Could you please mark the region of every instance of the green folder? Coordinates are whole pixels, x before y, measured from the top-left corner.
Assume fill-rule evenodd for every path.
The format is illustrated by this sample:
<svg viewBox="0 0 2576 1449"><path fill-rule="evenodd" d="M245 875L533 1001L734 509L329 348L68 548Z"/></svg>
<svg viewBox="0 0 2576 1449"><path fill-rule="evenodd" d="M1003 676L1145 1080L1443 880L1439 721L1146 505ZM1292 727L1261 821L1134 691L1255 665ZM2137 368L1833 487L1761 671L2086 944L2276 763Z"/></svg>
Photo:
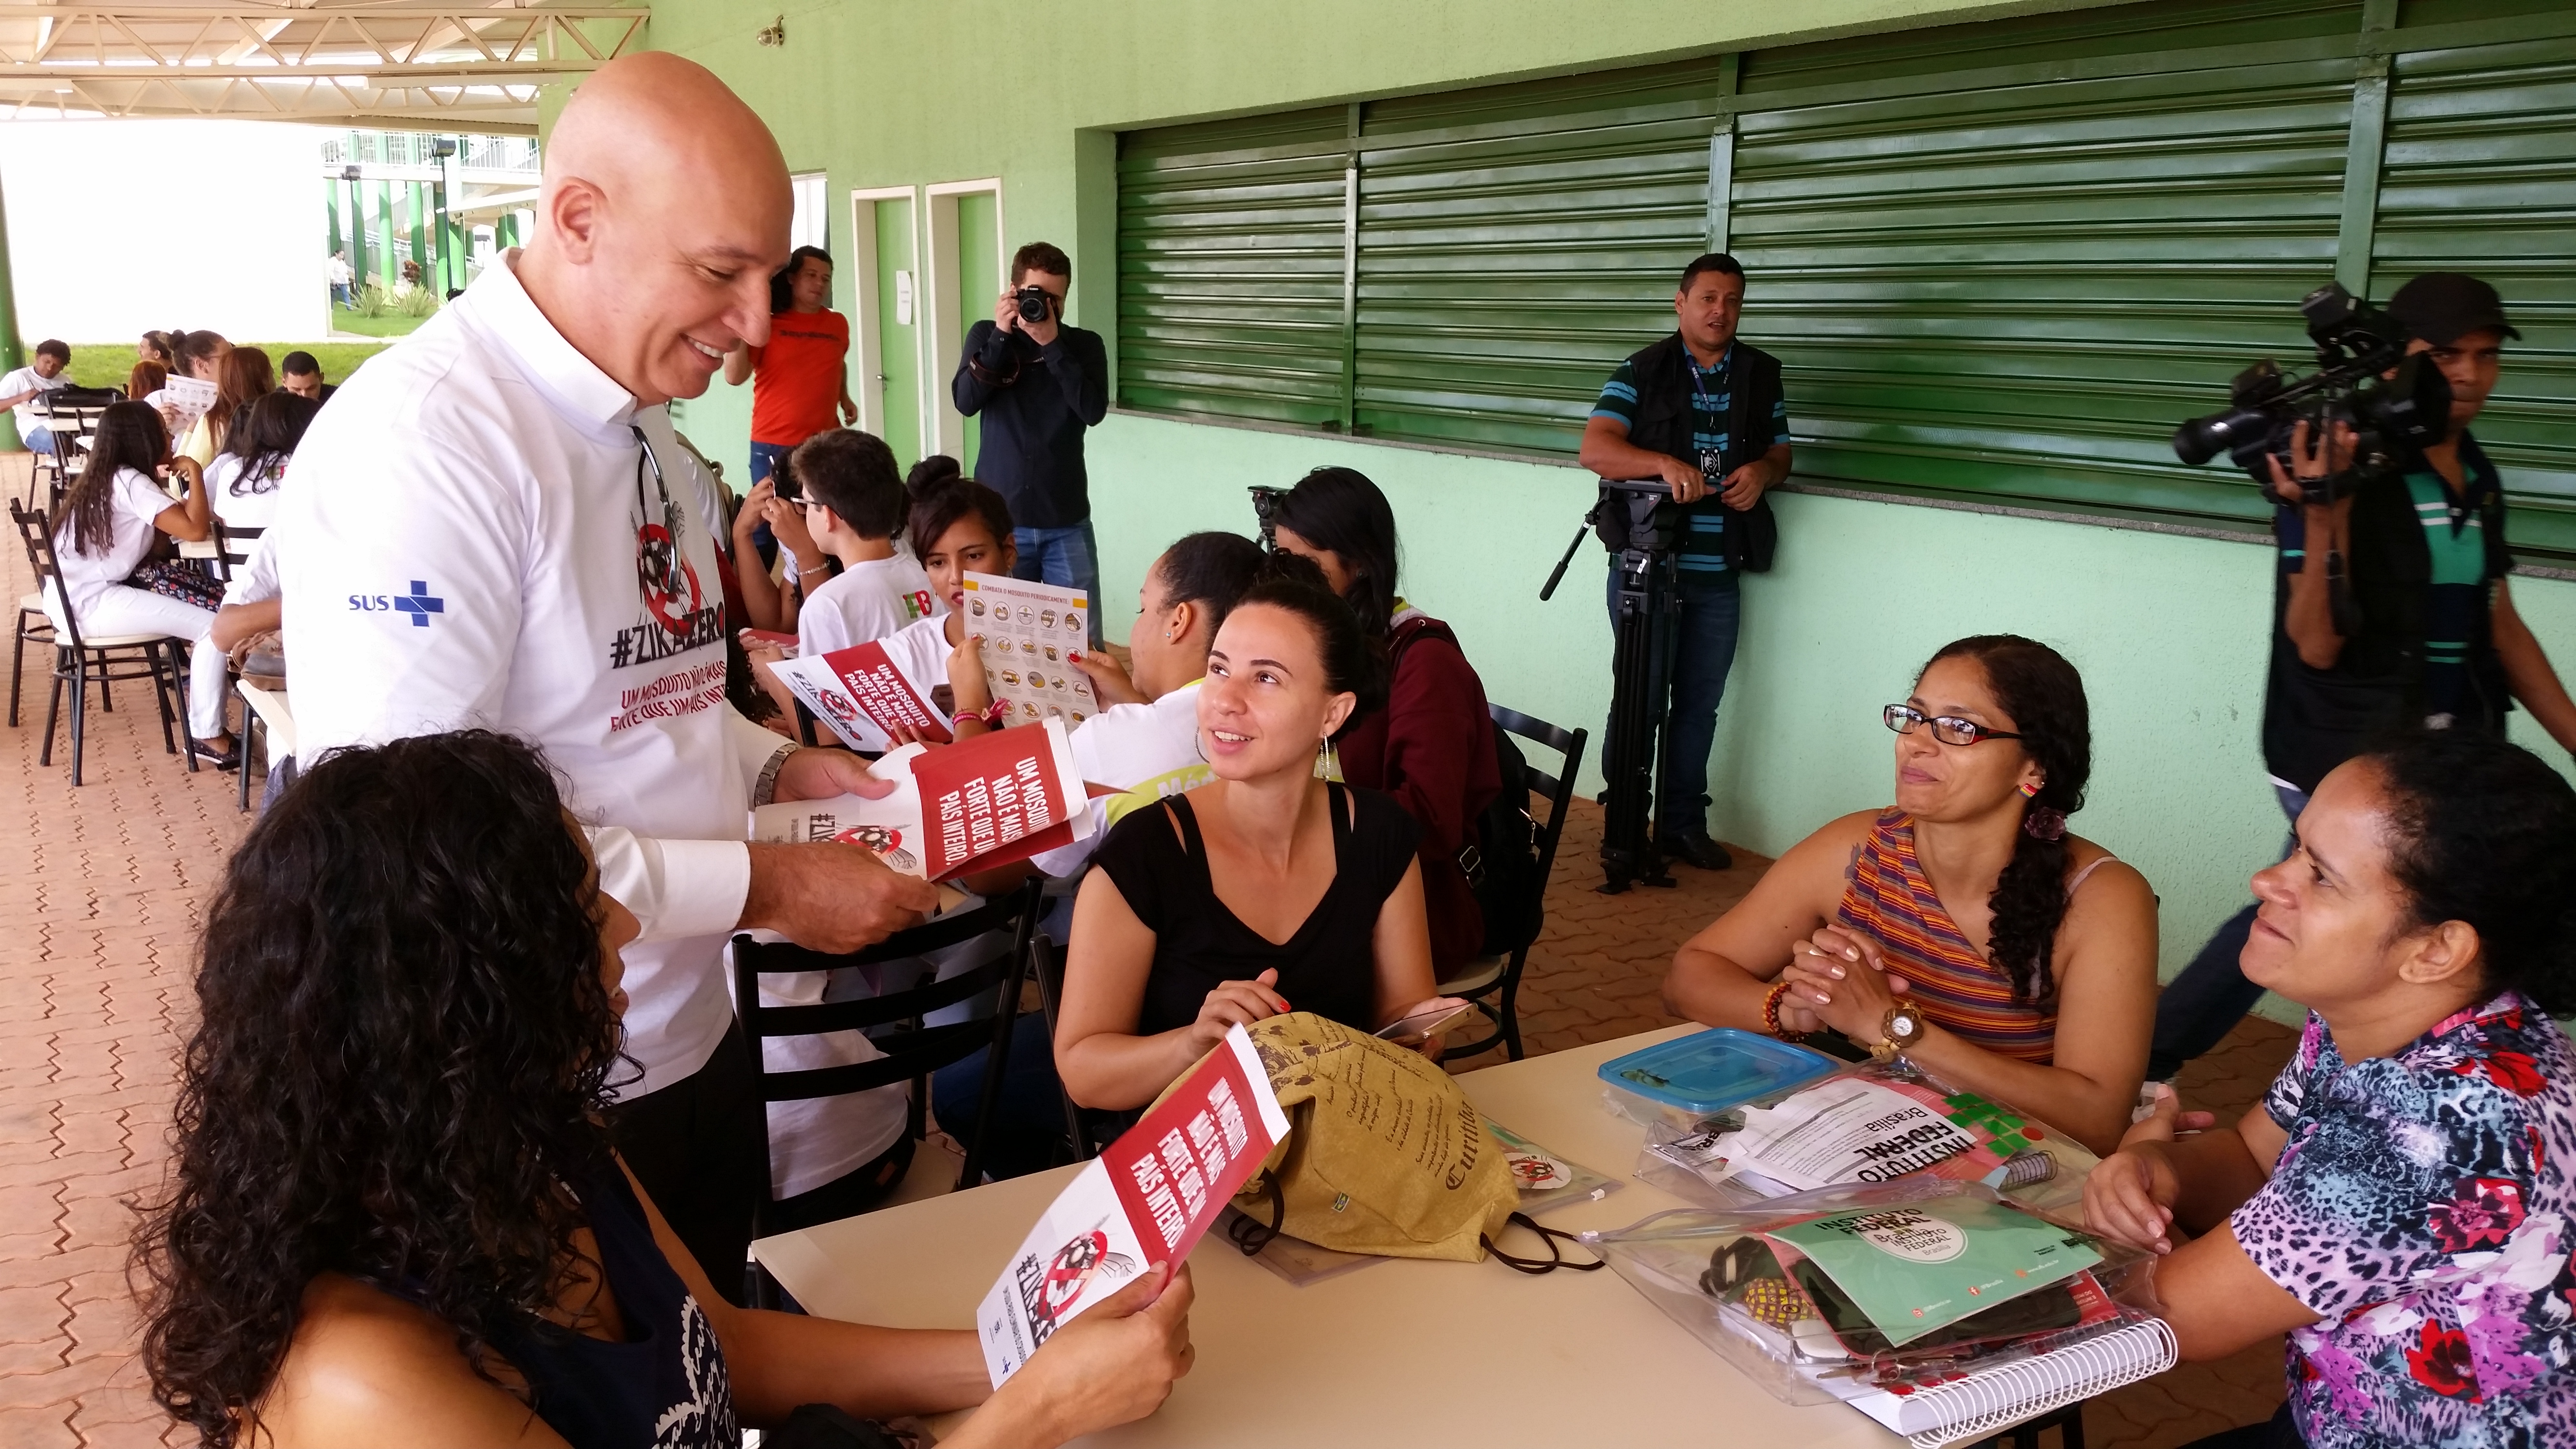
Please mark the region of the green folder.
<svg viewBox="0 0 2576 1449"><path fill-rule="evenodd" d="M1844 1213L1774 1230L1766 1236L1810 1260L1894 1346L1902 1346L1965 1317L2058 1282L2103 1260L2091 1239L1999 1202L1961 1194Z"/></svg>

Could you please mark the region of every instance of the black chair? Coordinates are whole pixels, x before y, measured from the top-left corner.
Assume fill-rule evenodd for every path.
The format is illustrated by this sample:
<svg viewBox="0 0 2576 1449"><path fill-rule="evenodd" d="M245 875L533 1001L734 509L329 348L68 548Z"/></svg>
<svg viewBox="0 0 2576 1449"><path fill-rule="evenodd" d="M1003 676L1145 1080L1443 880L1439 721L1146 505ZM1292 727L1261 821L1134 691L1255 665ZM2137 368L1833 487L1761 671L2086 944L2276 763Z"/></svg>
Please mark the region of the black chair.
<svg viewBox="0 0 2576 1449"><path fill-rule="evenodd" d="M1489 705L1490 716L1503 731L1559 753L1562 761L1553 775L1533 765L1524 765L1526 789L1546 805L1545 819L1533 821L1538 861L1538 890L1543 894L1553 866L1587 739L1586 730L1569 731L1498 705ZM1501 1043L1515 1062L1524 1056L1516 1014L1517 992L1537 930L1534 925L1532 937L1507 956L1482 957L1457 978L1439 984L1440 994L1470 999L1497 1028L1491 1035L1471 1043L1450 1046L1443 1052L1446 1059L1474 1056Z"/></svg>
<svg viewBox="0 0 2576 1449"><path fill-rule="evenodd" d="M241 569L248 565L251 554L266 530L262 527L242 528L229 525L219 516L210 519L212 541L215 545L214 557L200 561L209 565L208 571L217 582L229 584Z"/></svg>
<svg viewBox="0 0 2576 1449"><path fill-rule="evenodd" d="M59 510L63 498L86 465L86 452L79 447L80 440L90 433L81 414L60 414L49 428L53 438L52 465L45 483L45 512L49 514ZM31 474L28 506L33 507L36 496L36 478Z"/></svg>
<svg viewBox="0 0 2576 1449"><path fill-rule="evenodd" d="M39 590L22 595L19 603L17 624L13 636L12 688L8 716L9 727L19 726L24 654L29 643L49 651L56 646L51 621L43 609L43 593Z"/></svg>
<svg viewBox="0 0 2576 1449"><path fill-rule="evenodd" d="M841 956L737 934L733 942L734 1002L751 1058L755 1095L762 1104L850 1095L908 1081L914 1084L909 1130L916 1139L926 1135L927 1078L933 1072L989 1046L974 1141L985 1142L1007 1059L1040 906L1043 881L1034 879L1012 894L896 934L876 946ZM1008 952L958 975L863 999L789 1006L762 1005L760 977L903 961L1005 928L1013 933ZM864 1063L791 1071L768 1071L761 1044L767 1040L853 1031L864 1031L884 1056ZM926 1015L979 998L993 1002L992 1018L925 1026ZM763 1132L761 1235L779 1230L781 1204L768 1198L772 1180L767 1135ZM957 1185L962 1190L981 1179L980 1152L969 1147Z"/></svg>
<svg viewBox="0 0 2576 1449"><path fill-rule="evenodd" d="M1094 1159L1113 1140L1135 1114L1086 1113L1058 1080L1058 1093L1065 1119L1066 1141L1073 1162ZM1042 1010L1050 1041L1054 1038L1058 1023L1065 970L1054 943L1041 935L1032 941L1032 973L1038 985Z"/></svg>
<svg viewBox="0 0 2576 1449"><path fill-rule="evenodd" d="M187 666L182 642L163 635L123 635L86 640L66 603L62 630L53 640L55 651L46 734L39 763L50 766L54 734L66 685L71 695L72 784L82 784L88 687L98 684L103 708L112 708L107 693L111 682L149 679L153 686L167 753L182 754L191 773L198 767L193 749L181 751L173 734L175 699L184 711ZM12 498L9 507L38 582L38 598L49 584L61 600L65 598L46 516L30 512ZM19 648L27 638L22 626Z"/></svg>

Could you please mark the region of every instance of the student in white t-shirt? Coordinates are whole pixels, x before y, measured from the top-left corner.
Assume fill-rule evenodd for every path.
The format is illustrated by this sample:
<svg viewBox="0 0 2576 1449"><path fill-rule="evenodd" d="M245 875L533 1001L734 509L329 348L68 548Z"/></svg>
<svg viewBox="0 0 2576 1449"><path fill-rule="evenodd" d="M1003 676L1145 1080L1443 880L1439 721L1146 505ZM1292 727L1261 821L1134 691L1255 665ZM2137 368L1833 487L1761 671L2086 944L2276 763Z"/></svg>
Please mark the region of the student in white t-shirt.
<svg viewBox="0 0 2576 1449"><path fill-rule="evenodd" d="M1076 657L1107 708L1072 731L1069 742L1082 780L1122 792L1089 800L1094 826L1088 838L1033 857L1033 868L1059 880L1078 878L1111 826L1136 809L1214 779L1198 743L1197 698L1215 633L1260 568L1264 557L1257 543L1239 535L1204 531L1177 540L1147 570L1129 643L1133 678L1104 653ZM1032 1013L1018 1021L985 1155L995 1179L1037 1172L1053 1164L1065 1124L1044 1017ZM944 1128L962 1141L972 1137L986 1054L980 1051L933 1076L933 1110ZM972 882L986 892L1005 888L1009 878L997 873Z"/></svg>
<svg viewBox="0 0 2576 1449"><path fill-rule="evenodd" d="M922 567L899 547L909 500L890 448L875 436L847 428L817 434L793 450L787 467L800 489L805 525L817 545L841 564L841 572L808 591L796 617L800 656L808 658L882 638L937 612L930 581Z"/></svg>
<svg viewBox="0 0 2576 1449"><path fill-rule="evenodd" d="M12 410L21 442L29 451L50 454L53 449L52 435L34 405L46 393L69 386L72 380L65 374L70 358L70 347L60 340L48 339L39 343L29 364L0 376L0 406Z"/></svg>
<svg viewBox="0 0 2576 1449"><path fill-rule="evenodd" d="M279 389L263 395L246 408L227 431L224 448L203 471L214 510L243 552L268 526L276 510L280 488L288 463L321 405L315 400Z"/></svg>
<svg viewBox="0 0 2576 1449"><path fill-rule="evenodd" d="M202 471L191 459L169 459L169 439L158 413L145 403L127 401L106 407L95 430L89 461L53 518L53 539L62 585L59 595L48 587L45 610L60 631L66 607L86 638L160 634L194 643L211 627L215 611L129 585L128 580L151 551L157 533L190 542L210 538L214 513ZM223 769L238 762L224 716L225 673L218 653L210 670L200 661L192 665L187 714L192 750ZM164 462L187 481L187 498L175 504L154 478Z"/></svg>
<svg viewBox="0 0 2576 1449"><path fill-rule="evenodd" d="M856 517L890 557L855 559L840 551L841 576L807 596L799 622L799 656L879 641L896 669L926 699L935 699L966 639L963 610L968 572L1009 572L1015 557L1008 505L995 490L958 475L955 459L933 455L912 469L912 507L901 525L925 543L920 566L894 555L894 526L870 510L879 500L841 486L880 461L898 499L905 487L894 479L894 453L866 433L837 431L808 438L788 458L788 470L804 489L804 519L818 541L868 539L844 520ZM907 1089L895 1085L849 1096L770 1103L770 1226L791 1228L867 1211L895 1189L912 1157ZM925 958L763 979L760 994L769 1006L795 1006L910 987L928 978L962 974L1010 947L1010 935L993 931ZM843 607L882 619L867 589L885 590L894 566L905 565L920 579L919 618L887 634L827 635L821 646L807 630L821 615L840 619ZM773 1073L866 1062L879 1053L856 1031L762 1042L762 1061ZM965 1019L970 1009L959 1006L926 1018L934 1027ZM854 601L837 601L837 589L861 579ZM953 725L963 736L980 726L962 717ZM981 663L973 663L976 692L981 697ZM933 600L949 604L933 615Z"/></svg>

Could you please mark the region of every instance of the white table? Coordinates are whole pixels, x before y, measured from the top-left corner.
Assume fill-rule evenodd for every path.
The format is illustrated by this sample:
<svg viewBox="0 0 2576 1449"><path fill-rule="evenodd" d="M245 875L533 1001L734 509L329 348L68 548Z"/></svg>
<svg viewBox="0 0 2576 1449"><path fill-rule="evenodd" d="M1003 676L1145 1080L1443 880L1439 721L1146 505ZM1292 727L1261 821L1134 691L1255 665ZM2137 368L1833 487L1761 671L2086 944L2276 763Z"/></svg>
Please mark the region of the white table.
<svg viewBox="0 0 2576 1449"><path fill-rule="evenodd" d="M1678 1327L1611 1271L1527 1276L1497 1264L1387 1260L1301 1288L1291 1286L1213 1234L1193 1253L1195 1368L1156 1415L1083 1442L1122 1446L1475 1444L1481 1449L1585 1443L1883 1448L1905 1442L1842 1404L1795 1408L1778 1402ZM1038 1214L1077 1169L1069 1167L758 1241L753 1253L808 1310L831 1317L904 1327L971 1327L974 1308ZM1595 1068L1608 1059L1694 1029L1685 1026L1466 1073L1458 1081L1486 1116L1566 1157L1625 1183L1605 1199L1552 1211L1541 1221L1564 1229L1609 1228L1685 1202L1630 1177L1644 1132L1603 1107Z"/></svg>

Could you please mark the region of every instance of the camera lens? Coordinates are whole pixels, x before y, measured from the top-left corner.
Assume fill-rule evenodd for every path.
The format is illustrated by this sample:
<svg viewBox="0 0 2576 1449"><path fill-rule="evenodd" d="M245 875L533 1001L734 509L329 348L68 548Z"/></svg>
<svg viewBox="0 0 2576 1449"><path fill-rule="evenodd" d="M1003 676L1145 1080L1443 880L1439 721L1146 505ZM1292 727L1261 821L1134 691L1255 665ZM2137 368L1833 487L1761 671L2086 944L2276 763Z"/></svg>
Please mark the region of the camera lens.
<svg viewBox="0 0 2576 1449"><path fill-rule="evenodd" d="M2257 435L2266 428L2266 414L2260 410L2248 408L2229 410L2185 422L2173 435L2172 446L2181 462L2195 466L2206 462L2251 436Z"/></svg>

